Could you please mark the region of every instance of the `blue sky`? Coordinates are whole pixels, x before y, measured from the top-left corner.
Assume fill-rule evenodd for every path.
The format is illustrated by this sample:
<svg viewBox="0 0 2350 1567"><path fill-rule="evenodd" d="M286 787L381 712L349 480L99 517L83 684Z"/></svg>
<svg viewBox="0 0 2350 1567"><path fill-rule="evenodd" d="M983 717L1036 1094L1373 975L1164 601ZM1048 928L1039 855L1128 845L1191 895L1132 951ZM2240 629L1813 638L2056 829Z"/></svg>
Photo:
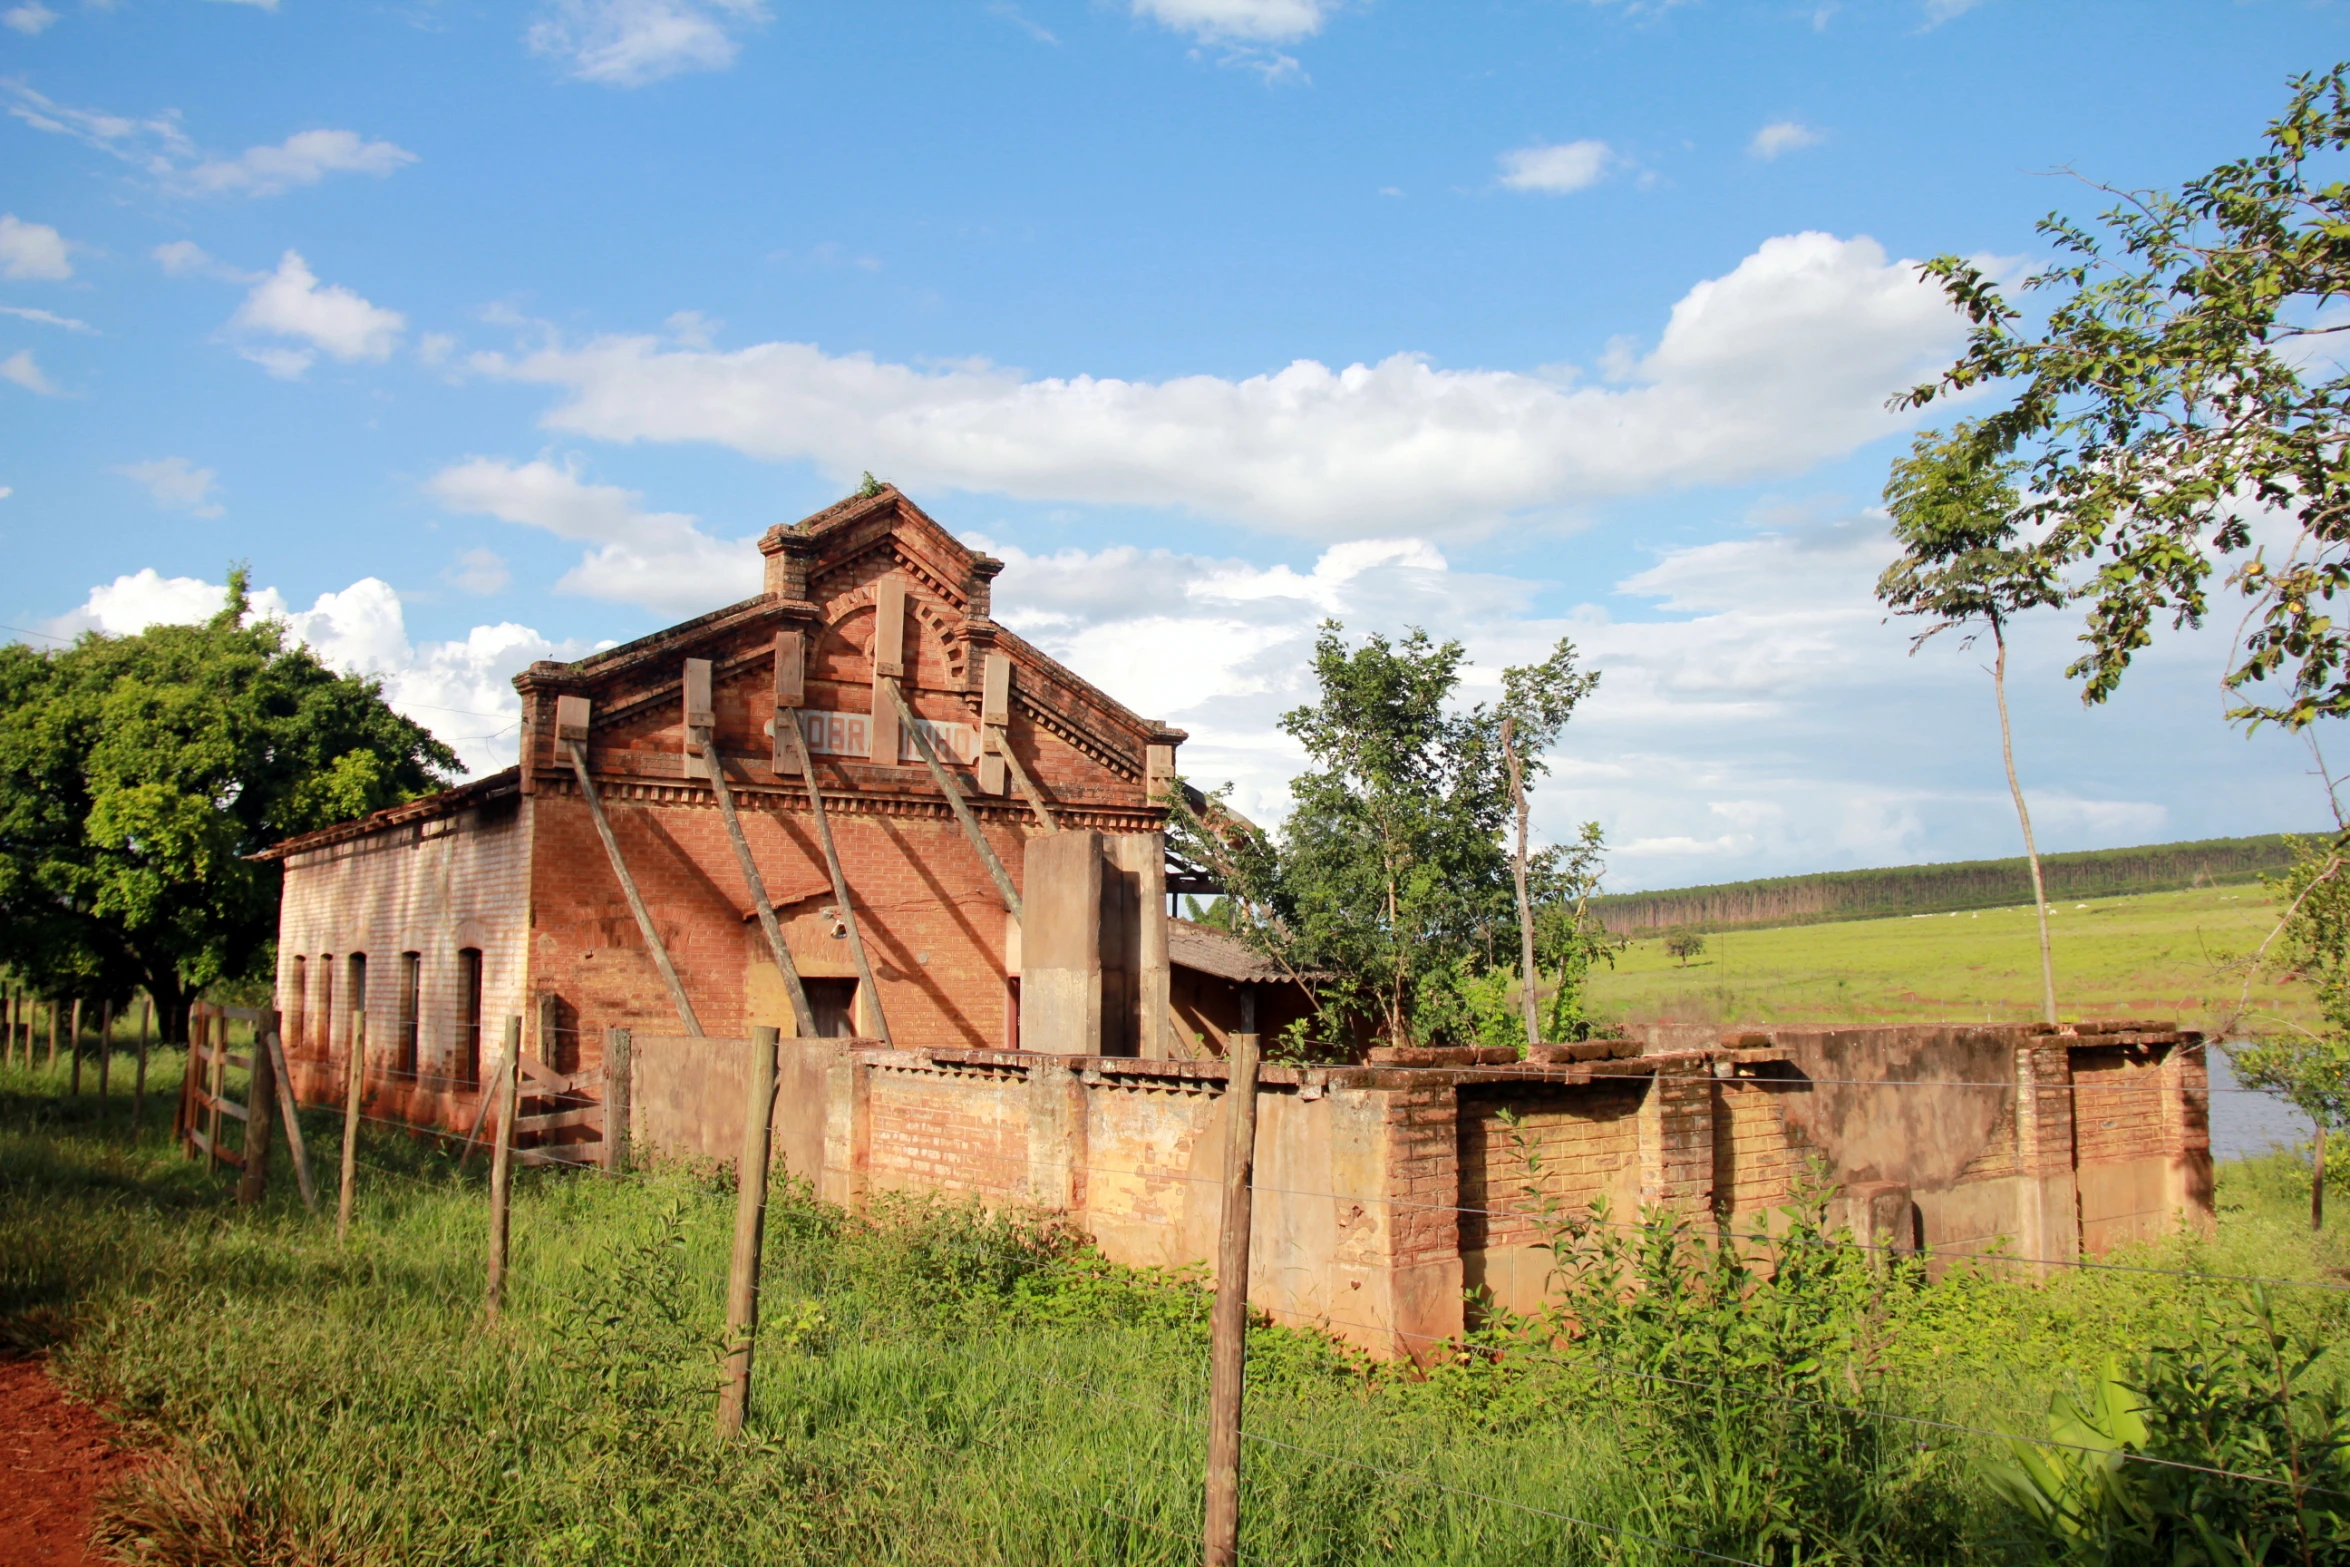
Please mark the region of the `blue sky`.
<svg viewBox="0 0 2350 1567"><path fill-rule="evenodd" d="M511 759L514 670L652 629L753 590L756 533L830 503L870 467L1012 562L998 589L1004 618L1140 708L1191 729L1187 771L1275 817L1293 758L1273 719L1297 698L1314 621L1460 635L1476 663L1470 694L1565 633L1608 673L1538 797L1547 830L1601 819L1624 887L2013 851L1988 685L1975 658L1938 644L1912 660L1867 593L1888 551L1874 501L1907 429L1883 397L1949 355L1956 330L1907 262L1946 251L2027 264L2041 213L2098 206L2085 183L2170 184L2250 149L2292 75L2350 54L2340 5L1546 0L1039 0L824 6L779 0L549 0L543 4L0 0L0 617L36 638L196 614L239 558L303 634L491 768ZM2020 764L2053 848L2310 826L2323 812L2303 748L2222 722L2215 634L2166 643L2110 707L2085 714L2061 677L2071 628L2056 619L2025 630L2016 673Z"/></svg>

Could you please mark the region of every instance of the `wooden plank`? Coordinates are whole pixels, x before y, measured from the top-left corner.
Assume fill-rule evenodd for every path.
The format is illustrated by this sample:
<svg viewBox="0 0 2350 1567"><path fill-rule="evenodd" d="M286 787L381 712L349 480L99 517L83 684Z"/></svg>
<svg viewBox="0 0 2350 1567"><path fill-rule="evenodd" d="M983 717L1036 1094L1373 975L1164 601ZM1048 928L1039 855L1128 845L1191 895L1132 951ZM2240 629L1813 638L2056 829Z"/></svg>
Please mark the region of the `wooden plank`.
<svg viewBox="0 0 2350 1567"><path fill-rule="evenodd" d="M191 1130L191 1138L201 1154L241 1169L244 1162L242 1152L216 1147L211 1138L207 1137L201 1129Z"/></svg>
<svg viewBox="0 0 2350 1567"><path fill-rule="evenodd" d="M573 769L592 819L648 949L662 975L687 1034L696 1038L706 1037L626 863L591 779L583 746L571 741L568 746Z"/></svg>
<svg viewBox="0 0 2350 1567"><path fill-rule="evenodd" d="M264 1020L269 1009L250 1007L220 1006L215 1008L214 1015L228 1019L250 1023L258 1023Z"/></svg>
<svg viewBox="0 0 2350 1567"><path fill-rule="evenodd" d="M518 1148L511 1151L510 1157L516 1163L531 1166L550 1166L590 1169L597 1167L595 1156L599 1144L578 1144L556 1149Z"/></svg>
<svg viewBox="0 0 2350 1567"><path fill-rule="evenodd" d="M579 1127L601 1128L603 1118L603 1107L601 1105L519 1116L514 1126L517 1135Z"/></svg>

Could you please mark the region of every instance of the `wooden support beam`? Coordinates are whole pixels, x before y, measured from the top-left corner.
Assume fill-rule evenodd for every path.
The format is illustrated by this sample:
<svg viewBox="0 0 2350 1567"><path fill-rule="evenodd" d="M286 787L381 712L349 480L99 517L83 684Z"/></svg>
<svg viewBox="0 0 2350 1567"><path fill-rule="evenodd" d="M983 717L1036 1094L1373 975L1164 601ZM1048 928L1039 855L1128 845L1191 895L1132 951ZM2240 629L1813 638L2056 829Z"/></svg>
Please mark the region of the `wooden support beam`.
<svg viewBox="0 0 2350 1567"><path fill-rule="evenodd" d="M521 1019L510 1016L506 1026L506 1045L498 1085L497 1129L494 1139L490 1183L490 1220L486 1266L485 1319L494 1326L500 1315L508 1256L511 1177L516 1116Z"/></svg>
<svg viewBox="0 0 2350 1567"><path fill-rule="evenodd" d="M813 771L812 759L795 712L786 715L779 712L779 719L788 716L794 759L807 790L819 842L824 853L835 897L835 906L848 932L847 936L862 991L872 1007L877 1035L885 1045L893 1045L879 990L867 957L842 862L836 848L821 791Z"/></svg>
<svg viewBox="0 0 2350 1567"><path fill-rule="evenodd" d="M574 773L595 826L648 949L665 982L686 1033L693 1037L706 1037L624 858L589 773L583 742L573 740L566 743Z"/></svg>
<svg viewBox="0 0 2350 1567"><path fill-rule="evenodd" d="M708 729L699 730L701 752L723 822L741 872L753 898L755 910L793 1010L796 1036L804 1038L815 1037L815 1023L805 989L738 817L719 752Z"/></svg>
<svg viewBox="0 0 2350 1567"><path fill-rule="evenodd" d="M989 845L961 793L940 762L928 733L917 723L895 679L877 676L875 686L886 693L896 716L912 739L935 785L941 790L996 886L1004 906L1014 919L1024 921L1021 900L1000 860Z"/></svg>
<svg viewBox="0 0 2350 1567"><path fill-rule="evenodd" d="M994 729L987 732L1002 760L1046 831L1056 833L1059 829L1057 818L1011 748L1007 729Z"/></svg>

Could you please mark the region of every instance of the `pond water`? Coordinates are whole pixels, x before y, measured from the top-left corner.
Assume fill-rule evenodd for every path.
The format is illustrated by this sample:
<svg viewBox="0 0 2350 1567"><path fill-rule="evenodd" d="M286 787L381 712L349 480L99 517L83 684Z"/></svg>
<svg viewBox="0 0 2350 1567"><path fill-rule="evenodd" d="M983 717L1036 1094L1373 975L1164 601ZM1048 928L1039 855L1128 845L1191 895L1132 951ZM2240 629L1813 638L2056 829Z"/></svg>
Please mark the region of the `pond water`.
<svg viewBox="0 0 2350 1567"><path fill-rule="evenodd" d="M2211 1093L2210 1130L2213 1159L2220 1162L2268 1152L2272 1147L2290 1147L2308 1142L2313 1132L2309 1119L2282 1101L2264 1093L2243 1090L2234 1075L2224 1050L2215 1045L2206 1052Z"/></svg>

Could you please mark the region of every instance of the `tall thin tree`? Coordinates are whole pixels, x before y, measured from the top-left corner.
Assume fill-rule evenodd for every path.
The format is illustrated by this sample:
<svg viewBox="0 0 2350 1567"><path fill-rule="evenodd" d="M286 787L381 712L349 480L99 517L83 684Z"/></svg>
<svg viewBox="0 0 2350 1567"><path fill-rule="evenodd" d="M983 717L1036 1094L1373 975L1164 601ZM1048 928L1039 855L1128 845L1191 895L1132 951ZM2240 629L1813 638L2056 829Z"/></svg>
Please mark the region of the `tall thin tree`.
<svg viewBox="0 0 2350 1567"><path fill-rule="evenodd" d="M1878 579L1876 595L1895 614L1925 617L1932 622L1912 639L1912 654L1942 630L1963 629L1965 647L1987 631L1994 644L1993 676L2005 773L2021 826L2037 910L2045 1022L2057 1022L2057 1008L2045 884L2026 800L2018 779L2005 683L2008 623L2029 609L2060 606L2068 600L2054 560L2022 539L2015 519L2023 507L2013 479L2022 465L1989 452L1971 423L1961 423L1947 436L1931 431L1919 434L1909 455L1894 464L1884 493L1902 555Z"/></svg>

